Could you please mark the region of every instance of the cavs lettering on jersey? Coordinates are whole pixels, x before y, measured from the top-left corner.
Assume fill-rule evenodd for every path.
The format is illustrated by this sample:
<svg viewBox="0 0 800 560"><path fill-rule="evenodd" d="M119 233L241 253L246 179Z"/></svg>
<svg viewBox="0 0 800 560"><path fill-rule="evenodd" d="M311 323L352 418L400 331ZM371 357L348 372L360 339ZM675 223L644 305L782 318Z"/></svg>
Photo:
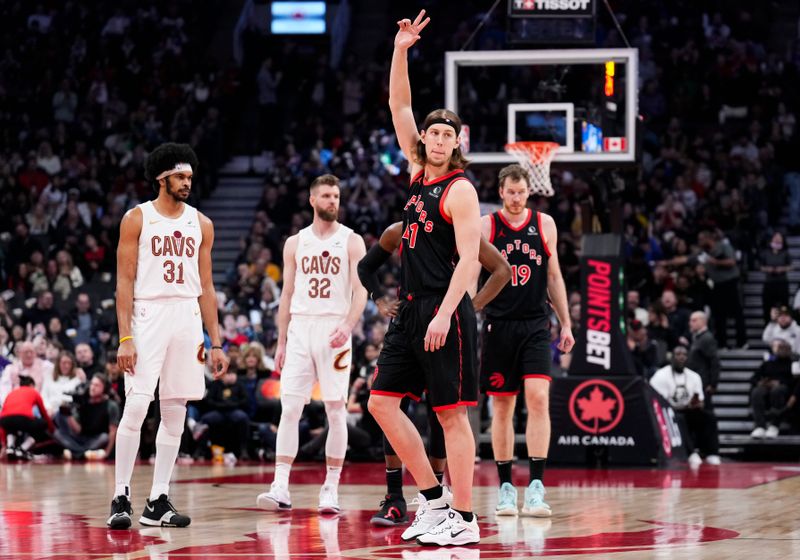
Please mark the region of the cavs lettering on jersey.
<svg viewBox="0 0 800 560"><path fill-rule="evenodd" d="M492 225L490 241L507 260L512 267L512 277L497 297L488 304L486 310L487 317L495 319L531 319L545 317L549 314L547 300L547 274L550 252L544 239L541 223L541 214L528 209L525 221L517 227L512 227L499 210L490 216Z"/></svg>
<svg viewBox="0 0 800 560"><path fill-rule="evenodd" d="M340 224L335 233L326 239L320 239L313 232L311 226L305 228L298 233L298 243L295 255L296 269L294 293L292 297L291 315L336 316L345 316L349 312L352 296L352 289L348 251L348 241L353 230Z"/></svg>
<svg viewBox="0 0 800 560"><path fill-rule="evenodd" d="M134 300L152 300L166 298L196 298L203 294L199 271L199 252L202 239L202 234L197 209L185 204L181 217L172 219L158 214L151 201L138 205L143 215L142 229L139 237L137 269L134 287Z"/></svg>
<svg viewBox="0 0 800 560"><path fill-rule="evenodd" d="M445 293L449 285L455 266L455 260L457 252L455 234L451 219L444 214L444 202L451 186L460 179L467 180L463 170L458 169L429 182L424 181L424 170L414 177L409 188L409 198L404 208L403 217L403 232L401 248L401 291L408 293L431 291Z"/></svg>

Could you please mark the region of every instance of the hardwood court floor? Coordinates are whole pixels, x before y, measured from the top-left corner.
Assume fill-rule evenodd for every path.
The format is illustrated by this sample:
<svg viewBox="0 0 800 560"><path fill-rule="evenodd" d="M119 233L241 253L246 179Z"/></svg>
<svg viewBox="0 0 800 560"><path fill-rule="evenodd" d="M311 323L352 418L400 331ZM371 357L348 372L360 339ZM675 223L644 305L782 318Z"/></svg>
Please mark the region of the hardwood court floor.
<svg viewBox="0 0 800 560"><path fill-rule="evenodd" d="M555 512L551 519L512 518L498 519L492 514L496 499L494 463L486 460L477 466L474 498L483 536L480 545L455 549L423 548L400 541L401 528L377 529L367 523L383 494L383 466L379 464L346 464L339 493L343 512L337 517L316 514L317 497L324 470L321 464L301 464L294 468L291 487L294 510L287 514L261 512L255 508L255 498L272 478L271 466L178 465L171 494L177 507L194 518L189 529L144 528L135 522L131 531L109 531L105 527L115 468L110 464L0 464L0 560L127 558L173 559L252 558L442 559L453 560L519 559L546 556L581 559L800 559L800 467L796 465L727 463L719 467L702 466L698 471L642 469L597 470L549 468L546 475L549 502ZM152 465L137 465L134 478L134 520L138 519L151 480ZM520 465L513 474L520 492L528 474ZM409 501L416 491L409 482L404 489Z"/></svg>

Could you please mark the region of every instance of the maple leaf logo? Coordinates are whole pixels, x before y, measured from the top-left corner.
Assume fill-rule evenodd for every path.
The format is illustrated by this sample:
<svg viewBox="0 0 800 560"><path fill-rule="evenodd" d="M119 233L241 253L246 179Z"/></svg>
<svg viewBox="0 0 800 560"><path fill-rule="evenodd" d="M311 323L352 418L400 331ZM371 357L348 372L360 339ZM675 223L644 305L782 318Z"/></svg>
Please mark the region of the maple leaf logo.
<svg viewBox="0 0 800 560"><path fill-rule="evenodd" d="M574 390L570 399L570 413L574 422L584 431L594 434L604 433L614 428L621 420L624 410L624 400L618 388L607 380L597 379L583 382ZM606 397L610 392L611 398Z"/></svg>
<svg viewBox="0 0 800 560"><path fill-rule="evenodd" d="M578 406L581 410L581 419L585 421L593 420L608 421L612 420L611 412L616 404L616 400L612 399L606 399L597 385L590 393L590 398L580 398L577 400Z"/></svg>

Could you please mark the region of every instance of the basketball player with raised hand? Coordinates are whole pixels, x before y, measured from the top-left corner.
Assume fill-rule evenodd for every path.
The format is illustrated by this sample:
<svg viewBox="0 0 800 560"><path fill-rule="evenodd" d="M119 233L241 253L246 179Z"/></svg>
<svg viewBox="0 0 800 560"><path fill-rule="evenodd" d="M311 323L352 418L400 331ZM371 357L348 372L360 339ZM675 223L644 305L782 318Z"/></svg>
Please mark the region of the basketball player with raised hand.
<svg viewBox="0 0 800 560"><path fill-rule="evenodd" d="M177 512L169 497L169 484L184 428L187 401L202 399L205 389L204 323L212 342L211 356L214 375L217 379L227 371L228 360L222 350L218 325L217 302L213 283L211 253L214 237L213 224L208 218L186 203L191 191L193 173L198 169L197 157L189 145L168 143L157 147L145 160L145 176L157 189L158 197L127 212L121 221L117 260L117 285L116 302L120 336L117 362L124 375L126 402L116 437L116 487L107 524L111 529L128 529L131 525L130 482L139 447L141 427L158 384L161 420L157 434L153 485L139 523L150 526L183 527L190 525L190 518Z"/></svg>
<svg viewBox="0 0 800 560"><path fill-rule="evenodd" d="M486 319L483 327L481 375L482 389L492 398L493 412L491 429L493 450L500 480L496 515L517 515L517 492L510 479L514 446L513 420L517 395L522 389L528 413L526 435L529 459L530 482L525 492L522 514L538 517L550 517L552 508L544 501L545 490L542 481L550 440L549 400L551 355L550 346L550 306L547 301L549 297L561 325L559 350L567 354L574 345L565 286L561 273L557 254L549 249L557 247L557 232L554 220L549 215L527 208L531 180L526 170L515 164L503 168L499 174L499 193L503 205L500 210L482 218L482 233L506 258L512 269L512 280L486 307Z"/></svg>
<svg viewBox="0 0 800 560"><path fill-rule="evenodd" d="M385 229L378 242L373 245L358 265L358 271L361 282L366 288L370 298L375 301L381 314L388 317L396 317L402 301L395 298L382 297L382 287L377 275L378 270L401 244L403 229L403 222L396 222ZM402 463L384 435L383 441L386 470L387 492L381 503L381 509L370 518L373 525L392 526L407 522L407 508L402 489ZM498 294L511 277L511 267L497 249L485 239L481 238L479 252L479 262L490 274L486 281L471 301L476 311L480 310ZM446 465L446 454L442 429L435 413L429 409L430 429L428 443L428 452L431 466L437 479L441 485ZM403 413L407 413L408 400L402 400Z"/></svg>
<svg viewBox="0 0 800 560"><path fill-rule="evenodd" d="M281 415L277 435L275 476L269 491L257 496L257 506L269 510L291 510L289 487L290 471L298 450L299 424L304 407L309 401L315 381L319 381L329 427L326 443L327 476L319 494L319 513L339 513L338 484L347 448L346 403L349 389L351 356L351 332L361 316L366 304L367 294L358 279L357 265L366 252L363 239L349 228L338 222L340 189L338 177L323 174L311 183L309 200L314 212L313 224L287 239L284 248L283 288L278 311L278 343L275 356L276 368L281 371Z"/></svg>
<svg viewBox="0 0 800 560"><path fill-rule="evenodd" d="M390 108L397 138L403 152L411 164L411 182L403 215L400 291L406 301L389 327L377 365L369 403L370 410L396 452L412 474L420 491L418 508L414 520L401 538L429 545L463 545L477 543L481 539L476 518L472 511L472 491L475 445L465 406L477 405L477 327L475 313L467 291L479 274L480 214L477 192L464 173L466 162L459 149L460 117L442 108L429 113L419 131L412 112L407 53L429 21L423 9L413 22L407 19L398 22L390 73ZM405 394L420 396L424 388L443 429L453 495L439 484L429 463L418 430L399 407Z"/></svg>

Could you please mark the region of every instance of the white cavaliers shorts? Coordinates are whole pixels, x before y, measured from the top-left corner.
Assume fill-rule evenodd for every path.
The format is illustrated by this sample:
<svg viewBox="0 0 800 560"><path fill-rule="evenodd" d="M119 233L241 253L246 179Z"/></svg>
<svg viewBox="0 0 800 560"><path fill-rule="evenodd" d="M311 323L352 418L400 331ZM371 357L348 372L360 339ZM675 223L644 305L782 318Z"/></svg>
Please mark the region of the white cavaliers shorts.
<svg viewBox="0 0 800 560"><path fill-rule="evenodd" d="M310 402L310 398L315 381L319 381L323 401L332 401L347 400L351 367L351 359L352 337L345 344L336 348L331 348L329 342L330 333L343 321L342 317L319 317L293 316L288 327L287 338L286 356L280 379L281 394L298 396L304 398L306 403Z"/></svg>
<svg viewBox="0 0 800 560"><path fill-rule="evenodd" d="M135 300L133 308L132 333L137 354L134 375L125 374L125 394L138 393L153 396L158 383L160 399L202 400L205 390L205 355L202 322L199 304L197 298L176 298L168 300Z"/></svg>

